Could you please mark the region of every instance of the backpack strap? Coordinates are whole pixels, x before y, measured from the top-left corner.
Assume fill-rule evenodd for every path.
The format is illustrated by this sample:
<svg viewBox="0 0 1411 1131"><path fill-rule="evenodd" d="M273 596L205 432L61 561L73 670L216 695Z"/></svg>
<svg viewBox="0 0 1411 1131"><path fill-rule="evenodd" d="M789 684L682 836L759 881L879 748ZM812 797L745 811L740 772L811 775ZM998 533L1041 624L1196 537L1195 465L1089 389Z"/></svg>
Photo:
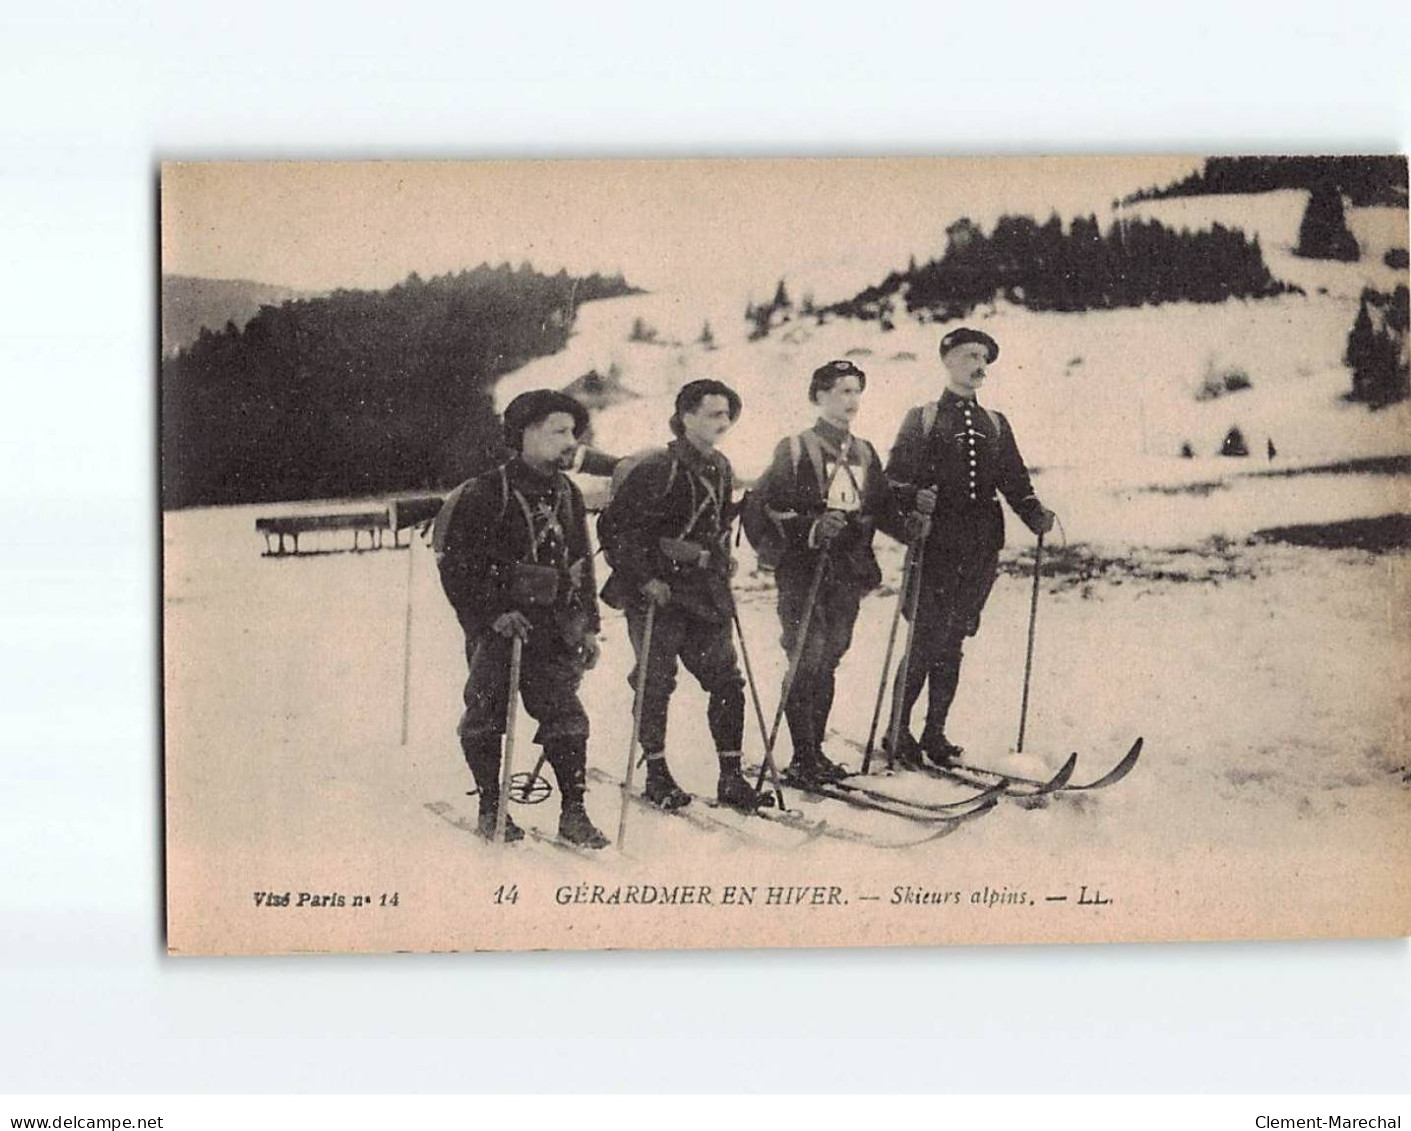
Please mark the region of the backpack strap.
<svg viewBox="0 0 1411 1131"><path fill-rule="evenodd" d="M923 437L928 438L934 428L939 409L939 401L932 401L924 404L921 409L921 421Z"/></svg>
<svg viewBox="0 0 1411 1131"><path fill-rule="evenodd" d="M432 548L438 559L444 554L454 512L472 480L466 480L453 489L446 497L433 522L432 531Z"/></svg>
<svg viewBox="0 0 1411 1131"><path fill-rule="evenodd" d="M796 478L801 461L801 449L807 452L819 486L820 498L826 506L833 481L840 472L846 469L856 485L856 480L847 464L855 438L850 436L846 445L838 454L831 474L827 473L822 441L811 428L801 433L790 437L791 457Z"/></svg>
<svg viewBox="0 0 1411 1131"><path fill-rule="evenodd" d="M481 477L476 477L462 482L447 495L432 524L432 544L433 552L438 558L445 553L446 545L454 514L466 492ZM500 503L496 523L502 522L507 511L510 493L506 464L497 468L500 485Z"/></svg>
<svg viewBox="0 0 1411 1131"><path fill-rule="evenodd" d="M536 533L532 510L525 495L516 488L511 491L518 504L525 521L529 542L529 560L535 563L539 561L538 550L552 527L547 521L542 529ZM565 522L564 504L568 501L568 495L561 483L555 481L554 493L553 519L557 524L566 546L567 540L567 526ZM568 516L571 520L571 503ZM501 521L504 514L502 510Z"/></svg>
<svg viewBox="0 0 1411 1131"><path fill-rule="evenodd" d="M802 458L802 441L799 434L793 434L789 436L790 459L791 465L794 475L797 476L798 469Z"/></svg>
<svg viewBox="0 0 1411 1131"><path fill-rule="evenodd" d="M820 488L821 496L826 503L828 490L831 485L825 470L826 464L822 447L815 433L810 429L800 434L800 440L812 466ZM794 470L797 475L797 462ZM838 473L836 466L834 474Z"/></svg>

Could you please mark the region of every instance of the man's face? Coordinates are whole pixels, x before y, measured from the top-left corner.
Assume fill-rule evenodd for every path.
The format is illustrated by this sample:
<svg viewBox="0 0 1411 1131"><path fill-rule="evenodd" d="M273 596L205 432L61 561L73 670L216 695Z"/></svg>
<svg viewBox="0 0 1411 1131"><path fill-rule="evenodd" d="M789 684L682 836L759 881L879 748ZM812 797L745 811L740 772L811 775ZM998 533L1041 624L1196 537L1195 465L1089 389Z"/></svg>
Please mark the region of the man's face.
<svg viewBox="0 0 1411 1131"><path fill-rule="evenodd" d="M948 374L948 387L959 395L973 396L985 381L988 361L988 349L983 343L968 342L948 351L942 359Z"/></svg>
<svg viewBox="0 0 1411 1131"><path fill-rule="evenodd" d="M816 395L816 402L822 416L829 421L839 425L850 423L858 412L863 391L860 379L854 375L847 375L837 379L830 389L820 389Z"/></svg>
<svg viewBox="0 0 1411 1131"><path fill-rule="evenodd" d="M693 410L683 413L681 419L683 433L687 439L705 447L714 448L722 437L733 425L730 415L730 401L722 394L707 394Z"/></svg>
<svg viewBox="0 0 1411 1131"><path fill-rule="evenodd" d="M543 466L550 466L565 470L571 467L579 443L574 431L575 419L568 412L554 412L541 420L526 427L523 434L522 455L526 462Z"/></svg>

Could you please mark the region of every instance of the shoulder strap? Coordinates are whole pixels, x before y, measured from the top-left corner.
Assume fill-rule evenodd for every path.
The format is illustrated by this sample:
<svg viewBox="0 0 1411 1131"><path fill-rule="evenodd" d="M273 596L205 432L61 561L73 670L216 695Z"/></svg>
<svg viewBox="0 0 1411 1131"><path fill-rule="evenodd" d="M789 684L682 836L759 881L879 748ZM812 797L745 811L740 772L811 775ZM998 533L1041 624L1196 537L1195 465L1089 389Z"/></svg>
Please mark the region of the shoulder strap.
<svg viewBox="0 0 1411 1131"><path fill-rule="evenodd" d="M1003 430L1002 419L998 412L983 405L982 407L996 430L997 434L1002 434Z"/></svg>
<svg viewBox="0 0 1411 1131"><path fill-rule="evenodd" d="M822 448L817 437L810 428L801 434L801 439L803 447L807 453L819 485L821 497L826 501L830 484L826 472L826 465Z"/></svg>
<svg viewBox="0 0 1411 1131"><path fill-rule="evenodd" d="M466 480L453 489L446 497L433 522L432 533L432 545L434 553L439 556L444 553L454 512L465 492L473 480Z"/></svg>

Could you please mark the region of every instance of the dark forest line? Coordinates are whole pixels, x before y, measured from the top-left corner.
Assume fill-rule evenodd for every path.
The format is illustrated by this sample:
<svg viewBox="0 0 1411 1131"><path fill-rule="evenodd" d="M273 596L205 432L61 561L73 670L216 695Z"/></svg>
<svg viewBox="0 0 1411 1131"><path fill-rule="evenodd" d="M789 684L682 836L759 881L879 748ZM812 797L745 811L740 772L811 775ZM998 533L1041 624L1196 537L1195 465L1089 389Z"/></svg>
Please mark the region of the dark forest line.
<svg viewBox="0 0 1411 1131"><path fill-rule="evenodd" d="M500 431L491 395L498 377L565 346L581 303L637 292L621 276L542 274L526 263L515 269L504 263L424 280L415 275L385 291L339 290L328 296L263 307L242 329L230 322L221 332L202 331L195 343L161 364L163 493L164 508L359 496L388 492L444 489L489 464L500 452Z"/></svg>

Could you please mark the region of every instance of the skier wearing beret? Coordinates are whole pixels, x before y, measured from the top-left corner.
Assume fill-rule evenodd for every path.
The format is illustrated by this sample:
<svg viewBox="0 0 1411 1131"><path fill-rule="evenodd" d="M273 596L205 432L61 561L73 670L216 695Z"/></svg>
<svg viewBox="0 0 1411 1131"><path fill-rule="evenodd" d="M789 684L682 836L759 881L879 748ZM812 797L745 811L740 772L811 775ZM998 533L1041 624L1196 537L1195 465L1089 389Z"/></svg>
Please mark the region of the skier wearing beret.
<svg viewBox="0 0 1411 1131"><path fill-rule="evenodd" d="M906 523L874 447L851 431L867 381L866 374L849 359L829 361L812 373L808 396L820 413L817 422L803 433L781 440L758 487L768 526L750 535L762 559L777 558L775 565L783 648L788 656L798 658L785 709L794 750L784 780L806 788L847 777L847 771L827 757L823 745L834 697L836 671L851 643L862 597L880 584L881 574L872 545L877 528L901 540L906 534Z"/></svg>
<svg viewBox="0 0 1411 1131"><path fill-rule="evenodd" d="M523 641L519 690L527 713L539 723L535 738L553 768L561 796L559 838L576 845L599 849L609 843L588 817L584 802L589 722L578 693L583 672L597 664L600 621L583 497L563 472L573 466L590 419L585 408L564 393L543 389L522 393L507 406L503 416L506 444L515 453L506 463L463 484L449 495L436 519L433 541L443 588L464 630L469 673L464 693L464 711L458 728L462 750L479 791L479 834L492 839L499 800L502 738L506 728L512 639ZM523 831L507 819L506 841L522 839Z"/></svg>
<svg viewBox="0 0 1411 1131"><path fill-rule="evenodd" d="M744 685L733 642L729 539L734 510L732 465L715 446L739 417L742 402L733 389L717 380L691 380L679 390L670 426L675 437L666 447L649 453L631 466L599 520L598 534L612 572L601 594L608 605L624 610L638 663L629 677L635 689L643 677L640 740L647 767L644 797L667 811L688 805L692 797L674 780L666 756L667 715L679 661L708 694L707 722L718 758L717 800L734 808L752 812L762 800L740 772L745 702ZM654 609L649 643L646 629L649 608Z"/></svg>
<svg viewBox="0 0 1411 1131"><path fill-rule="evenodd" d="M931 516L916 600L914 643L903 687L899 672L893 695L900 695L902 727L894 757L900 765L915 765L923 757L942 767L956 762L964 752L946 736L947 717L958 688L964 640L977 632L981 614L997 575L998 555L1004 543L1004 521L998 494L1034 534L1048 533L1056 518L1037 498L1007 418L981 405L976 396L1000 350L992 336L964 326L945 334L938 348L948 382L938 401L913 408L905 415L885 470L902 505ZM926 721L919 744L910 733L910 714L923 685L930 681Z"/></svg>

